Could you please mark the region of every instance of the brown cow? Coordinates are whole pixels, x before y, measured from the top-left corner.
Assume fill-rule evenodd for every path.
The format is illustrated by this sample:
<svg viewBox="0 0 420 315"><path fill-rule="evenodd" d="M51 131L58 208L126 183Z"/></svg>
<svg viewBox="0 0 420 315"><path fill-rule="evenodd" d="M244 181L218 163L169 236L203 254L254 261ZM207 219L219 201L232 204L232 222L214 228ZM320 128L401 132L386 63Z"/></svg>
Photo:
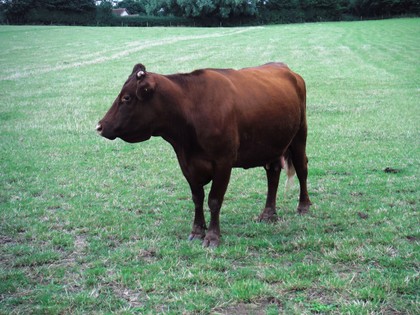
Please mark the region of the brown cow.
<svg viewBox="0 0 420 315"><path fill-rule="evenodd" d="M147 140L152 136L160 136L172 145L176 153L181 169L191 188L195 211L193 226L189 239L204 239L203 246L218 246L220 241L219 214L233 167L249 168L258 166L265 167L268 183L268 190L265 208L259 216L260 221L270 221L276 219L276 198L281 166L289 166L289 176L293 176L295 168L300 184L300 197L297 209L299 213L306 213L311 203L307 191L307 158L305 153L307 132L306 111L306 93L304 80L282 63L270 63L257 67L238 70L228 69L205 69L186 74L163 75L147 72L142 64L135 65L132 72L112 106L96 127L100 135L112 140L118 137L127 142L133 143ZM207 231L203 210L204 194L204 186L212 181L208 202L211 215L210 224Z"/></svg>

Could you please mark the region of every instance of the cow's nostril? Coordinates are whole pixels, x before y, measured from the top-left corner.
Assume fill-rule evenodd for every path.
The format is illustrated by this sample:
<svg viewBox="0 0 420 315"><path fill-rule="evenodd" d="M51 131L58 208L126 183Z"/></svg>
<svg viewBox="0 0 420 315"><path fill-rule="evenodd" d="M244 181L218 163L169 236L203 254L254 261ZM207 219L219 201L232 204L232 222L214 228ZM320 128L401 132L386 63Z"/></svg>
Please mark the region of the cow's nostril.
<svg viewBox="0 0 420 315"><path fill-rule="evenodd" d="M102 125L101 124L97 124L96 128L97 132L101 132L102 130Z"/></svg>

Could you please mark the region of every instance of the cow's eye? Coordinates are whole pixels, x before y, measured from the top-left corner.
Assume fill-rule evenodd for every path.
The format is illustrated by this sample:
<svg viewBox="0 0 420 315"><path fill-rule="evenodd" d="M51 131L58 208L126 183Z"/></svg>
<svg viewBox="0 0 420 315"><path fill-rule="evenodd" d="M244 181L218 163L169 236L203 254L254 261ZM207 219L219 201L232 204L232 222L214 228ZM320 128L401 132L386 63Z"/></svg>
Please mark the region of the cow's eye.
<svg viewBox="0 0 420 315"><path fill-rule="evenodd" d="M124 95L122 98L122 101L127 102L129 102L131 99L132 98L128 95Z"/></svg>

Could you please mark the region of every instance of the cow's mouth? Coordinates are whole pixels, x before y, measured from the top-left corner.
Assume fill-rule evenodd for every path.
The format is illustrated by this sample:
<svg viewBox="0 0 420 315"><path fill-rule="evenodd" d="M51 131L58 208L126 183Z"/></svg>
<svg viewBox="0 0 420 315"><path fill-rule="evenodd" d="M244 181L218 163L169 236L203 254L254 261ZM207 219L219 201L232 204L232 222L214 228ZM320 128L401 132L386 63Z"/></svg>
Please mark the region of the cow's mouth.
<svg viewBox="0 0 420 315"><path fill-rule="evenodd" d="M98 123L96 127L96 129L97 133L103 137L104 137L110 140L115 140L116 138L116 136L114 135L109 134L109 133L104 132L103 126L99 123Z"/></svg>
<svg viewBox="0 0 420 315"><path fill-rule="evenodd" d="M123 135L119 136L119 138L126 142L131 143L136 143L145 141L151 138L151 136L150 134L146 134L142 136L138 135Z"/></svg>
<svg viewBox="0 0 420 315"><path fill-rule="evenodd" d="M139 131L138 129L135 133L118 134L117 135L115 131L109 131L109 128L104 128L102 124L99 123L96 127L96 132L97 130L98 134L110 140L115 140L117 137L128 143L135 143L145 141L151 138L151 132L147 129L148 130L143 130Z"/></svg>

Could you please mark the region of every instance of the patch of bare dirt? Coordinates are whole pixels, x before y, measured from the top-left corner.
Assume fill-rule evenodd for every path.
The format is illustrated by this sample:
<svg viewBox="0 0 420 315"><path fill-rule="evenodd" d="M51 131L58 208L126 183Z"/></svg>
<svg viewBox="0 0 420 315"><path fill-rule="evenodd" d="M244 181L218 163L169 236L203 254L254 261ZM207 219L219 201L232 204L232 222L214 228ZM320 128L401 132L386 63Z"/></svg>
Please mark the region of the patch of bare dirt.
<svg viewBox="0 0 420 315"><path fill-rule="evenodd" d="M60 265L74 265L77 263L77 259L84 255L84 253L88 245L87 243L86 236L84 235L76 235L75 237L74 246L74 250L66 257L60 260L61 261L57 264Z"/></svg>
<svg viewBox="0 0 420 315"><path fill-rule="evenodd" d="M281 301L274 297L269 297L257 301L252 303L240 303L226 307L226 308L216 310L210 314L215 315L245 315L243 314L252 315L265 315L267 307L271 305L276 305L279 311L282 309L282 305Z"/></svg>
<svg viewBox="0 0 420 315"><path fill-rule="evenodd" d="M419 241L420 238L417 236L412 235L408 235L407 237L406 235L406 239L410 242L415 242Z"/></svg>
<svg viewBox="0 0 420 315"><path fill-rule="evenodd" d="M386 167L384 170L385 173L394 173L394 174L402 172L401 171L401 170L390 167Z"/></svg>
<svg viewBox="0 0 420 315"><path fill-rule="evenodd" d="M118 297L125 300L131 308L138 308L143 306L143 304L141 301L141 296L142 292L140 291L132 290L128 288L124 287L114 286L113 289L114 294Z"/></svg>
<svg viewBox="0 0 420 315"><path fill-rule="evenodd" d="M7 236L1 235L0 236L0 245L11 244L11 243L15 243L14 239L11 238Z"/></svg>

